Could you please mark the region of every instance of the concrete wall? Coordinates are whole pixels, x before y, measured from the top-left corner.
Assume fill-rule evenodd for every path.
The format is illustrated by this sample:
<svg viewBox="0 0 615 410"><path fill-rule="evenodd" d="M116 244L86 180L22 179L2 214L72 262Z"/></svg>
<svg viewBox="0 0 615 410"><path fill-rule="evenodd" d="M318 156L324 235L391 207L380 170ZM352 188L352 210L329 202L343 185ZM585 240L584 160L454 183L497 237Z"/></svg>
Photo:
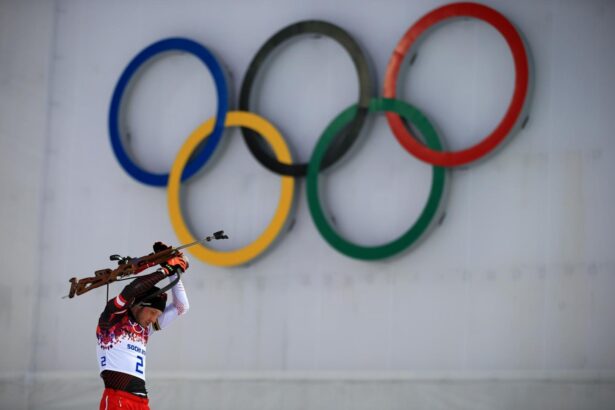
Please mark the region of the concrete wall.
<svg viewBox="0 0 615 410"><path fill-rule="evenodd" d="M26 390L22 387L31 371L32 359L36 346L34 342L34 324L37 320L39 283L42 259L40 251L45 209L44 176L47 164L47 153L49 139L51 70L54 47L53 37L55 30L54 3L10 2L2 1L0 6L0 177L2 192L0 197L2 225L0 240L2 247L3 280L0 286L0 325L3 331L0 367L4 378L0 388L0 408L20 408L26 401Z"/></svg>
<svg viewBox="0 0 615 410"><path fill-rule="evenodd" d="M319 235L308 210L304 180L298 180L293 227L260 259L240 268L217 268L193 258L186 282L191 304L190 314L151 340L148 373L153 408L170 408L174 397L185 408L276 408L514 408L610 408L613 404L615 367L614 320L615 261L613 254L614 153L612 108L615 101L613 30L614 5L610 2L544 2L485 1L509 18L524 35L533 55L535 86L528 125L496 154L475 166L453 170L443 222L416 248L390 260L373 262L356 261L335 251ZM94 328L105 298L103 289L65 301L70 276L82 277L108 265L109 253L137 255L147 251L154 240L178 243L168 216L166 190L139 184L118 166L108 139L107 118L111 94L121 72L133 56L153 41L172 36L189 37L212 49L228 69L235 101L250 60L269 35L298 19L324 19L345 28L363 46L372 63L379 96L391 51L405 30L421 16L444 2L354 1L291 3L273 0L220 2L0 2L0 126L3 282L0 286L0 323L6 335L2 340L0 402L2 408L79 408L96 406L102 384L97 379ZM473 145L495 126L505 110L513 88L513 61L500 35L484 23L462 20L431 33L403 81L403 97L428 114L453 150ZM418 217L429 189L431 168L404 152L391 133L383 116L375 116L346 160L322 177L327 206L343 235L370 246L398 237ZM297 161L307 161L320 133L337 113L355 101L358 90L350 58L331 40L306 38L280 50L262 77L255 105L285 136ZM189 55L173 54L147 67L134 86L125 113L134 160L150 171L167 172L186 136L217 109L213 81L201 64ZM196 237L224 228L232 238L219 249L242 247L257 237L274 214L280 179L256 163L235 129L228 130L215 161L183 188L184 211Z"/></svg>

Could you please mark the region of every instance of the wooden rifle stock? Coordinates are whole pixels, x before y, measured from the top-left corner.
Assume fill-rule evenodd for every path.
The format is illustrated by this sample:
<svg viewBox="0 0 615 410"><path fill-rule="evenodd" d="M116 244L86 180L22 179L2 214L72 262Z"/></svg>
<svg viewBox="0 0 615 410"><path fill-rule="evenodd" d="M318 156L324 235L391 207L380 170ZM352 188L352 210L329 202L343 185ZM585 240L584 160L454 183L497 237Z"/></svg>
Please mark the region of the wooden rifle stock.
<svg viewBox="0 0 615 410"><path fill-rule="evenodd" d="M175 248L170 248L138 258L127 257L120 259L117 269L104 269L95 271L94 276L80 279L73 277L68 281L71 283L68 297L72 298L76 295L80 295L98 287L114 282L121 278L137 274L150 267L166 262L180 252Z"/></svg>
<svg viewBox="0 0 615 410"><path fill-rule="evenodd" d="M181 250L203 242L214 240L228 239L228 236L224 234L224 231L217 231L212 235L200 240L174 248L169 248L137 258L125 257L121 257L118 255L112 255L110 260L118 260L118 267L115 269L104 269L95 271L94 276L80 279L74 277L69 280L70 286L68 297L72 298L76 295L81 295L91 290L108 284L116 281L128 276L135 275L149 268L163 263L180 253Z"/></svg>

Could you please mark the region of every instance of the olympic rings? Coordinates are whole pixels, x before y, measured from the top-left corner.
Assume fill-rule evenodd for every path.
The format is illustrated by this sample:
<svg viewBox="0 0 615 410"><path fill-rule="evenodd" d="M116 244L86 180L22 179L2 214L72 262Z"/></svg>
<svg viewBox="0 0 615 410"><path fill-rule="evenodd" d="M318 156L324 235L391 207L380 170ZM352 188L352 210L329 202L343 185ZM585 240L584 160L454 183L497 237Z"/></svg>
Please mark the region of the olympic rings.
<svg viewBox="0 0 615 410"><path fill-rule="evenodd" d="M189 249L190 253L203 262L219 266L233 266L245 263L255 258L268 248L279 234L285 224L292 207L295 180L291 177L281 176L281 191L278 206L275 214L266 230L253 242L243 248L228 252L214 251L199 244ZM180 241L184 243L190 243L196 240L190 232L182 216L180 201L180 176L190 156L199 143L211 133L214 126L214 119L212 118L195 129L181 148L172 167L169 179L167 201L172 225ZM225 127L238 126L249 127L260 134L272 147L275 154L278 159L287 163L292 163L290 152L284 140L277 130L269 122L255 114L246 112L236 111L227 113Z"/></svg>
<svg viewBox="0 0 615 410"><path fill-rule="evenodd" d="M523 119L521 115L528 100L530 77L528 56L521 37L513 25L502 15L493 9L479 4L469 3L455 3L440 7L425 15L406 32L396 47L391 57L386 73L383 96L387 98L396 98L397 78L401 64L407 54L419 41L420 37L430 29L448 19L458 17L472 17L487 22L500 32L510 47L514 60L516 76L514 93L506 113L501 121L492 133L476 145L465 150L454 152L439 152L426 147L411 134L397 114L391 113L386 114L390 126L395 136L403 147L409 152L418 158L431 164L450 167L468 164L486 155L495 149L513 130Z"/></svg>
<svg viewBox="0 0 615 410"><path fill-rule="evenodd" d="M319 140L310 160L307 178L307 192L309 208L316 227L327 242L338 251L348 256L359 259L372 260L387 258L396 254L416 243L426 232L438 215L446 184L446 169L434 165L431 190L426 204L417 221L403 234L398 238L388 243L374 247L362 246L351 243L336 232L327 221L319 200L318 189L318 175L321 163L329 145L336 136L355 117L357 109L356 105L347 109L337 116L326 129ZM401 115L418 129L424 137L428 146L435 150L441 150L442 146L435 130L426 117L415 108L399 100L381 99L375 99L370 102L369 112L388 111Z"/></svg>
<svg viewBox="0 0 615 410"><path fill-rule="evenodd" d="M223 70L213 55L206 48L192 40L181 38L169 38L150 45L133 58L120 77L113 93L109 114L108 123L111 141L114 152L121 166L133 177L144 184L163 187L167 185L168 174L156 174L148 172L142 169L131 160L123 147L119 124L119 116L122 98L132 76L136 73L140 66L158 54L174 50L187 52L196 56L207 66L213 77L218 97L218 103L215 127L211 137L205 146L195 156L188 165L181 180L185 180L198 171L209 159L220 141L224 128L224 121L228 108L228 89Z"/></svg>
<svg viewBox="0 0 615 410"><path fill-rule="evenodd" d="M267 58L279 45L293 37L309 33L323 35L331 38L338 42L350 55L357 71L359 82L359 94L358 109L355 116L347 130L333 147L323 162L323 170L338 160L347 152L358 136L367 115L367 108L373 92L373 82L367 59L357 43L346 31L335 25L322 21L311 20L313 21L304 21L289 25L272 36L258 51L249 66L241 88L239 103L239 109L243 111L250 111L250 96L258 71L264 64ZM275 160L263 148L260 138L255 138L253 131L242 129L245 141L252 153L261 164L272 171L283 175L306 176L308 164L286 164Z"/></svg>
<svg viewBox="0 0 615 410"><path fill-rule="evenodd" d="M181 182L193 175L206 163L219 143L224 127L237 126L242 127L243 138L255 158L268 169L281 175L281 190L276 212L267 227L255 241L242 248L228 252L214 251L200 245L191 248L190 252L202 262L220 266L233 266L245 263L261 255L279 236L293 207L295 177L307 176L306 190L310 213L318 231L333 248L350 257L363 260L373 260L391 257L414 245L425 236L438 218L446 191L448 168L473 163L492 152L519 127L527 112L533 79L530 69L529 52L520 34L504 16L489 7L472 3L453 3L435 9L421 18L407 30L392 54L386 72L382 98L372 97L373 84L367 59L354 39L339 27L327 22L310 20L289 25L270 37L252 59L241 87L239 105L240 111L229 112L229 96L224 74L218 62L206 48L191 40L179 38L162 40L147 47L132 60L121 75L114 90L109 115L109 128L113 150L122 167L133 177L143 183L158 186L168 185L167 200L172 226L181 242L186 243L196 240L183 219L180 202ZM515 67L515 88L507 111L495 129L476 146L456 152L446 152L431 122L418 109L407 103L395 99L400 66L408 53L414 54L420 39L430 30L447 20L460 17L470 17L484 21L494 27L504 38L511 50ZM398 141L411 155L433 166L431 189L423 210L411 227L399 237L382 245L370 247L354 244L337 233L328 222L318 194L318 172L339 160L350 148L358 136L368 113L385 112L390 127ZM275 127L262 117L249 112L251 91L259 70L273 50L288 39L306 33L328 36L343 46L352 58L359 80L359 101L336 116L318 139L308 164L293 164L289 148ZM157 54L173 50L185 51L198 57L210 70L216 84L218 107L216 115L196 128L182 146L172 166L170 174L151 174L141 169L130 160L122 145L118 122L123 94L131 78L142 64ZM404 120L414 125L425 141L420 141L407 129ZM272 148L273 157L265 147L266 143Z"/></svg>

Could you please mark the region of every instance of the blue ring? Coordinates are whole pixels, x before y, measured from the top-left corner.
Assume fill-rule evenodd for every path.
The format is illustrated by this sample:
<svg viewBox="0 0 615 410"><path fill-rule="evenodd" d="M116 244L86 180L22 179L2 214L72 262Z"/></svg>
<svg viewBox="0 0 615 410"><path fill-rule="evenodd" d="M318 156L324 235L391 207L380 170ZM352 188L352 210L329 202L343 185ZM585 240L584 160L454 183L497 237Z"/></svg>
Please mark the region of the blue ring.
<svg viewBox="0 0 615 410"><path fill-rule="evenodd" d="M214 129L204 146L187 165L180 180L184 181L196 173L210 158L221 139L224 129L225 120L228 109L228 89L225 76L221 66L211 52L197 42L183 38L169 38L154 43L143 50L133 58L120 77L117 83L112 96L109 114L109 130L111 142L116 158L127 173L140 182L150 185L163 187L167 185L169 174L156 174L148 172L139 167L130 159L123 146L119 126L119 116L122 98L131 78L143 63L160 53L177 50L187 52L197 57L207 66L214 80L218 99L216 122Z"/></svg>

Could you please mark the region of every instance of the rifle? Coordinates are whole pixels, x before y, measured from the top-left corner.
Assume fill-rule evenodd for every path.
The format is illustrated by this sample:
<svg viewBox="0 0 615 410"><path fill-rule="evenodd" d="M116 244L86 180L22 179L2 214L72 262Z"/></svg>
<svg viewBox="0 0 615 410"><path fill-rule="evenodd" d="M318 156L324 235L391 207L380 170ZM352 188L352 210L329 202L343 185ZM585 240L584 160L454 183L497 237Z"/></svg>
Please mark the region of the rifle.
<svg viewBox="0 0 615 410"><path fill-rule="evenodd" d="M70 284L70 289L68 297L72 298L76 295L81 295L91 290L110 283L121 280L127 280L122 278L138 274L148 268L163 263L177 255L181 250L197 244L214 240L228 239L228 236L224 234L224 231L217 231L210 236L194 242L174 248L168 248L161 251L137 258L133 258L129 256L123 257L116 254L110 256L110 261L118 261L118 267L114 269L104 269L95 271L93 277L87 277L78 280L75 276L69 280Z"/></svg>

